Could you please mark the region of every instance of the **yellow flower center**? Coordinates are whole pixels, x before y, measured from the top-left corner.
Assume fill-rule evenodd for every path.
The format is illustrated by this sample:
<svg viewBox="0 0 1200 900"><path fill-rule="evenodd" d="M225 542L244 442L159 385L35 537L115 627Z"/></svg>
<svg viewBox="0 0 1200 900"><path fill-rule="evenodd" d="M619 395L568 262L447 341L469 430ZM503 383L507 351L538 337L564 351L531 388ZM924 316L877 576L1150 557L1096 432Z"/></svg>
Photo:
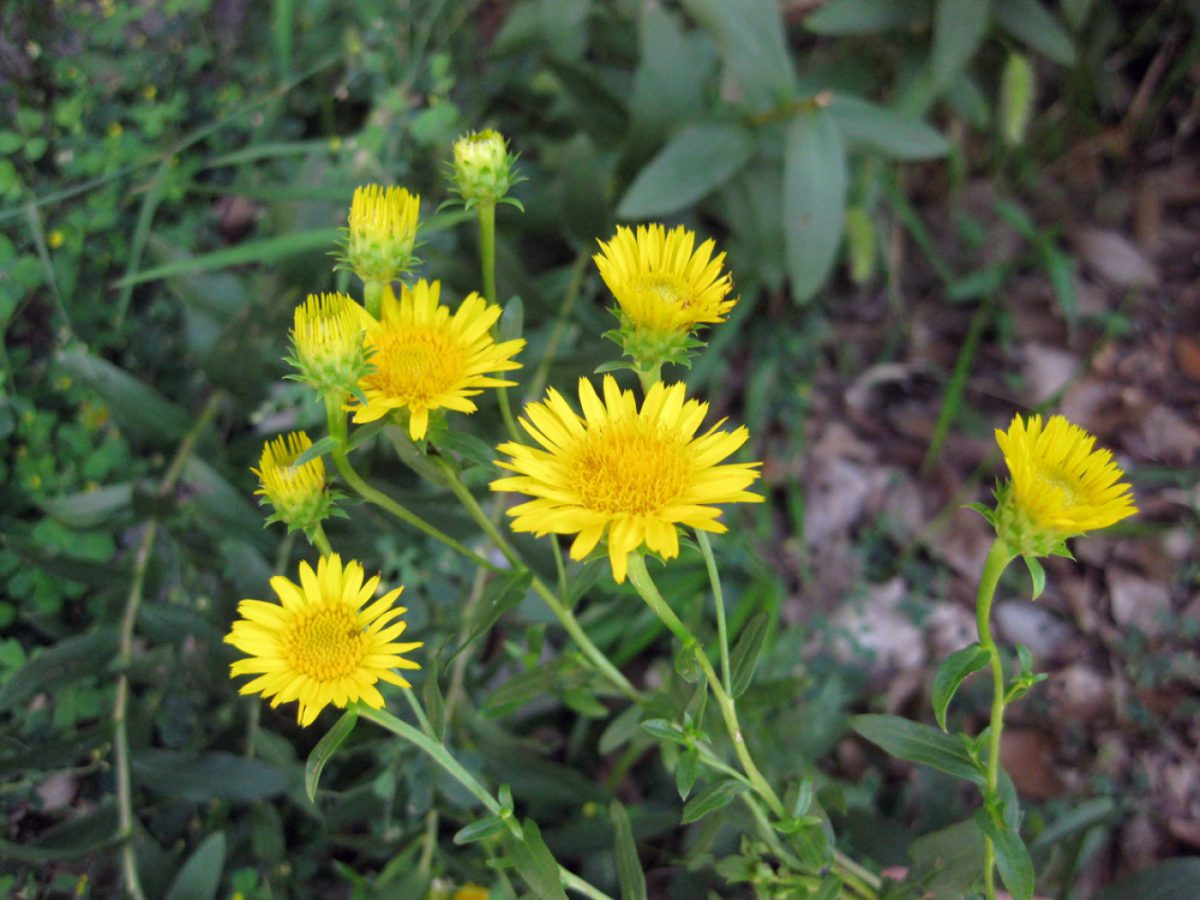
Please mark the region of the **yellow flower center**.
<svg viewBox="0 0 1200 900"><path fill-rule="evenodd" d="M691 296L683 282L676 276L664 274L651 274L640 277L638 286L643 290L653 291L665 303L687 309L691 304Z"/></svg>
<svg viewBox="0 0 1200 900"><path fill-rule="evenodd" d="M653 426L638 426L642 423L625 423L612 428L593 430L579 445L569 466L571 485L581 498L586 508L607 513L647 514L655 512L672 503L684 492L688 473L688 459L678 439Z"/></svg>
<svg viewBox="0 0 1200 900"><path fill-rule="evenodd" d="M428 402L458 385L464 376L464 349L450 336L443 331L430 329L404 329L377 335L371 339L377 350L371 361L377 370L364 379L367 386L409 402Z"/></svg>
<svg viewBox="0 0 1200 900"><path fill-rule="evenodd" d="M1037 481L1039 488L1047 492L1048 496L1039 506L1043 508L1064 509L1071 509L1083 504L1084 498L1081 498L1077 489L1079 485L1078 480L1058 471L1045 471L1037 473Z"/></svg>
<svg viewBox="0 0 1200 900"><path fill-rule="evenodd" d="M360 628L354 611L344 604L332 604L304 611L298 617L284 636L283 643L288 663L293 670L323 682L333 681L351 674L357 669L367 647L367 637Z"/></svg>

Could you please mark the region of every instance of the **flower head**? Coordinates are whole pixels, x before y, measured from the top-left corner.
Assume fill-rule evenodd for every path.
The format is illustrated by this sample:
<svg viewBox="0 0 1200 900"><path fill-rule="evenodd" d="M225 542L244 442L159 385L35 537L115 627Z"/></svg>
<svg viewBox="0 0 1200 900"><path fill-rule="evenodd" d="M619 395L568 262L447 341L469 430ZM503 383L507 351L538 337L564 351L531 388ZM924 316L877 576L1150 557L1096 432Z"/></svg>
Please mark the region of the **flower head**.
<svg viewBox="0 0 1200 900"><path fill-rule="evenodd" d="M1056 414L1044 424L1040 414L1024 419L1016 414L1007 432L996 430L996 437L1011 475L1011 482L1000 490L998 507L992 517L998 533L1016 554L1042 556L1061 548L1064 539L1111 525L1137 512L1129 484L1122 481L1124 474L1107 449L1093 449L1095 438Z"/></svg>
<svg viewBox="0 0 1200 900"><path fill-rule="evenodd" d="M299 466L293 464L313 444L306 432L300 431L268 441L264 445L258 468L250 470L260 478L260 488L255 493L274 508L274 513L266 522L283 521L288 525L288 530L308 530L319 524L330 515L335 494L326 490L326 471L323 459L319 457Z"/></svg>
<svg viewBox="0 0 1200 900"><path fill-rule="evenodd" d="M468 207L478 204L495 204L504 198L512 186L520 180L514 175L513 166L517 158L508 153L506 140L497 131L489 130L465 134L455 142L453 171L456 189Z"/></svg>
<svg viewBox="0 0 1200 900"><path fill-rule="evenodd" d="M357 407L354 417L356 423L375 421L395 409L407 409L410 436L417 441L427 433L430 411L443 408L472 414L478 407L468 398L482 393L482 388L511 386L516 383L488 375L517 369L521 366L511 358L525 346L523 338L497 343L489 331L502 314L499 305L490 305L475 292L464 299L454 314L439 302L440 283L421 281L414 287L403 286L399 301L390 291L384 293L381 320L370 328L365 339L374 371L360 380L359 387L367 403Z"/></svg>
<svg viewBox="0 0 1200 900"><path fill-rule="evenodd" d="M389 281L413 267L416 261L412 255L418 223L420 198L403 188L392 186L367 185L355 189L349 214L345 262L365 281Z"/></svg>
<svg viewBox="0 0 1200 900"><path fill-rule="evenodd" d="M738 301L727 297L733 287L731 276L722 272L725 254L712 255L716 244L710 239L694 249L695 235L681 226L667 232L661 224L638 226L636 231L619 226L616 234L608 243L598 242L602 252L593 257L604 281L617 300L622 318L639 329L652 332L692 332L702 325L722 322Z"/></svg>
<svg viewBox="0 0 1200 900"><path fill-rule="evenodd" d="M315 573L306 561L299 566L300 584L278 575L270 580L279 602L245 599L238 605L239 618L224 640L249 656L231 663L231 677L247 674L259 676L239 688L242 694L261 693L274 706L298 700L298 720L302 726L310 725L330 702L339 708L360 700L373 708L382 708L385 701L374 684L382 680L405 688L411 685L393 669L420 669L418 664L401 656L423 643L396 643L408 624L397 620L407 609L392 605L403 589L398 588L371 602L380 581L378 574L364 583L364 569L357 560L343 564L338 554L321 557Z"/></svg>
<svg viewBox="0 0 1200 900"><path fill-rule="evenodd" d="M677 525L719 533L727 530L715 504L762 501L762 497L744 490L758 478L759 463L720 464L749 438L744 426L729 432L720 430L721 422L697 437L709 405L686 398L684 384L653 384L639 409L633 391L621 392L612 376L604 377L602 401L587 378L579 381L579 396L584 416L580 417L557 391L550 389L544 402L527 405L521 424L541 448L505 442L498 449L512 458L497 464L516 474L493 481L491 489L522 493L534 498L509 510L517 532L577 534L570 551L572 559L583 559L606 534L610 563L617 583L626 578L628 554L644 546L668 559L679 555Z"/></svg>
<svg viewBox="0 0 1200 900"><path fill-rule="evenodd" d="M299 371L299 379L308 383L322 394L334 393L344 395L354 389L358 381L370 369L362 337L373 320L363 307L347 295L341 293L309 294L306 301L295 309L292 333L292 355L288 359Z"/></svg>

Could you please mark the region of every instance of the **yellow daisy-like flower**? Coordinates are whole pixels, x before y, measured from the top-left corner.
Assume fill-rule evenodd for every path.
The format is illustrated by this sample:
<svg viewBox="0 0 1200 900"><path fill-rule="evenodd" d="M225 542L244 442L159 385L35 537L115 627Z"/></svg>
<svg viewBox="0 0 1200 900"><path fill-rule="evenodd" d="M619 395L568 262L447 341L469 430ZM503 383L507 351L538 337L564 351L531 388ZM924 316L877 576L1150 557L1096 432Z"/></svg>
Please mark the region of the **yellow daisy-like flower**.
<svg viewBox="0 0 1200 900"><path fill-rule="evenodd" d="M354 193L348 219L348 242L346 248L346 260L364 281L388 281L412 267L414 261L412 256L418 223L420 198L403 188L392 186L367 185L357 188Z"/></svg>
<svg viewBox="0 0 1200 900"><path fill-rule="evenodd" d="M404 588L397 588L371 603L380 579L378 574L364 583L363 565L354 560L344 566L338 553L320 558L316 573L306 561L299 566L300 585L278 575L270 583L279 598L279 603L247 599L238 604L239 619L224 640L249 656L231 663L231 677L249 674L258 676L240 688L241 695L259 693L274 706L298 700L298 721L303 727L312 723L324 707L332 703L339 708L360 700L373 708L383 708L386 702L374 684L382 680L403 687L412 686L393 669L420 669L419 665L401 655L422 646L422 642L396 643L408 623L397 620L407 609L392 605Z"/></svg>
<svg viewBox="0 0 1200 900"><path fill-rule="evenodd" d="M490 895L488 889L475 884L467 884L457 889L453 896L453 900L489 900Z"/></svg>
<svg viewBox="0 0 1200 900"><path fill-rule="evenodd" d="M1033 415L1027 420L1016 414L1007 432L996 430L996 437L1011 475L1011 486L1004 490L996 518L997 530L1013 549L1043 556L1049 545L1091 530L1105 528L1137 512L1129 484L1122 481L1124 474L1107 449L1094 449L1095 438L1057 414L1044 424L1041 415Z"/></svg>
<svg viewBox="0 0 1200 900"><path fill-rule="evenodd" d="M367 357L363 344L363 334L374 321L362 306L346 294L340 293L309 294L306 301L295 308L292 334L293 355L287 359L300 371L300 379L310 384L320 393L348 393L368 370Z"/></svg>
<svg viewBox="0 0 1200 900"><path fill-rule="evenodd" d="M440 283L421 281L414 287L404 285L398 301L390 290L384 293L381 320L368 331L365 339L374 371L360 380L359 386L368 403L355 409L355 423L371 422L398 408L409 412L409 435L417 441L427 434L430 411L443 408L470 414L478 408L469 398L481 393L483 388L512 386L516 383L488 375L518 369L521 365L511 358L525 346L523 338L497 343L489 331L502 314L499 305L490 305L475 292L466 297L452 316L449 308L439 304Z"/></svg>
<svg viewBox="0 0 1200 900"><path fill-rule="evenodd" d="M527 405L520 423L542 448L508 442L497 448L512 458L497 465L518 474L493 481L491 489L521 493L536 498L509 509L515 532L577 534L570 551L572 559L583 559L607 532L609 559L617 583L625 581L628 555L643 545L667 559L679 555L677 525L719 533L727 530L714 503L759 502L764 498L744 490L758 478L759 463L719 464L742 446L749 436L744 426L729 432L719 430L723 421L697 437L709 405L686 398L684 384L651 386L640 409L632 391L621 392L612 376L604 377L602 401L586 377L579 382L579 397L584 415L580 417L557 391L549 389L546 401Z"/></svg>
<svg viewBox="0 0 1200 900"><path fill-rule="evenodd" d="M731 275L722 272L725 253L713 256L714 242L709 239L695 249L695 234L681 226L667 232L661 224L638 226L636 232L626 227L618 227L616 235L607 243L599 242L601 252L593 257L603 279L616 299L624 316L636 327L653 332L691 332L701 325L721 322L738 301L728 297L732 287Z"/></svg>
<svg viewBox="0 0 1200 900"><path fill-rule="evenodd" d="M290 530L311 528L329 515L332 497L326 493L326 471L323 459L319 457L297 467L293 465L303 452L312 446L312 441L303 430L265 442L258 467L250 469L260 480L260 488L254 493L263 497L275 510L267 522L282 521L288 524Z"/></svg>

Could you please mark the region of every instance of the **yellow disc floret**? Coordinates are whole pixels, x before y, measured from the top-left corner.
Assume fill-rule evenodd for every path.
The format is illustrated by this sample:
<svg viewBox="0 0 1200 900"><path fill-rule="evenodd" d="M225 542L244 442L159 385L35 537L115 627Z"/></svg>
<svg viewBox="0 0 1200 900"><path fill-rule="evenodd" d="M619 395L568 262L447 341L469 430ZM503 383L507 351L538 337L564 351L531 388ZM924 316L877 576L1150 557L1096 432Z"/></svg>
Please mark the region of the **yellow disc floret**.
<svg viewBox="0 0 1200 900"><path fill-rule="evenodd" d="M1137 512L1129 484L1123 482L1124 474L1107 449L1094 449L1095 438L1061 416L1053 416L1045 424L1039 414L1026 419L1015 415L1007 431L996 430L996 437L1011 475L1011 482L1002 488L994 520L999 535L1016 554L1044 556L1068 538L1109 526Z"/></svg>
<svg viewBox="0 0 1200 900"><path fill-rule="evenodd" d="M404 284L398 301L390 290L384 293L381 320L367 332L366 343L374 370L359 381L359 388L367 404L356 406L355 423L371 422L395 410L406 410L410 435L415 441L426 437L430 412L441 408L472 414L478 407L468 398L482 393L482 388L512 386L516 383L489 375L521 368L512 358L526 345L523 339L497 343L489 331L499 318L502 310L474 293L465 298L455 312L439 303L440 283L421 281L411 288Z"/></svg>
<svg viewBox="0 0 1200 900"><path fill-rule="evenodd" d="M726 530L715 504L762 501L762 497L745 491L759 476L759 463L719 464L742 446L749 436L744 426L729 432L720 430L720 423L697 437L709 405L686 399L684 384L651 386L640 409L632 392L622 392L610 375L603 381L603 401L586 378L578 382L582 417L552 388L543 402L527 405L521 424L541 448L509 442L497 448L511 458L497 464L517 474L493 481L492 490L518 492L534 498L509 510L517 532L577 534L570 551L573 559L583 559L605 535L614 578L621 583L626 577L628 554L644 545L667 560L679 554L677 525L719 533Z"/></svg>
<svg viewBox="0 0 1200 900"><path fill-rule="evenodd" d="M392 186L367 185L356 188L351 204L345 262L365 281L389 281L412 268L417 263L413 256L418 222L420 198L403 188Z"/></svg>
<svg viewBox="0 0 1200 900"><path fill-rule="evenodd" d="M348 295L340 293L309 294L306 301L295 309L292 333L292 355L288 359L299 371L299 379L311 385L322 395L331 393L343 396L354 389L358 381L369 369L366 350L363 343L364 333L374 321L364 309Z"/></svg>
<svg viewBox="0 0 1200 900"><path fill-rule="evenodd" d="M355 560L344 564L337 554L321 557L316 572L304 561L299 568L300 584L280 576L270 579L279 603L248 599L238 605L239 618L224 639L248 656L231 664L231 677L249 674L258 676L240 688L242 694L260 693L273 707L298 700L298 722L309 726L326 705L345 708L349 702L360 701L375 709L384 707L384 699L374 684L382 680L405 688L411 685L395 669L419 669L419 665L401 655L422 646L421 642L397 643L407 624L398 620L406 608L392 606L404 588L397 588L372 602L381 577L377 575L364 583L363 566Z"/></svg>

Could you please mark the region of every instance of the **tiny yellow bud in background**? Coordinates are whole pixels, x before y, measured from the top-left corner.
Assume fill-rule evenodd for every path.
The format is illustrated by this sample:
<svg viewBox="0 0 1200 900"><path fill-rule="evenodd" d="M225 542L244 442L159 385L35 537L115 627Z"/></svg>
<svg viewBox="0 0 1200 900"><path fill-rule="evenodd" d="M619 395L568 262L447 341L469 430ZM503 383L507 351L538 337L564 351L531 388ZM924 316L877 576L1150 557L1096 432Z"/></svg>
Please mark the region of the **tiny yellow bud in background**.
<svg viewBox="0 0 1200 900"><path fill-rule="evenodd" d="M417 260L412 256L418 224L420 198L403 188L368 185L355 189L349 214L348 242L344 261L365 281L390 281L412 268Z"/></svg>
<svg viewBox="0 0 1200 900"><path fill-rule="evenodd" d="M65 235L60 229L53 229L47 236L47 244L52 249L58 249L62 247L65 242Z"/></svg>
<svg viewBox="0 0 1200 900"><path fill-rule="evenodd" d="M295 311L292 335L293 353L287 360L299 370L298 379L306 382L323 395L332 393L344 396L354 390L358 382L370 369L362 337L374 321L363 308L349 296L341 293L311 294Z"/></svg>
<svg viewBox="0 0 1200 900"><path fill-rule="evenodd" d="M260 478L260 489L255 492L274 508L274 513L266 522L282 521L287 524L289 530L307 530L321 523L331 512L332 496L326 492L326 471L324 461L320 457L297 467L292 464L313 444L306 432L300 431L265 442L257 469L250 469Z"/></svg>
<svg viewBox="0 0 1200 900"><path fill-rule="evenodd" d="M511 170L516 158L507 153L507 143L503 136L493 130L486 130L481 132L465 134L454 143L454 175L457 191L469 207L478 204L494 204L501 200L516 181Z"/></svg>

